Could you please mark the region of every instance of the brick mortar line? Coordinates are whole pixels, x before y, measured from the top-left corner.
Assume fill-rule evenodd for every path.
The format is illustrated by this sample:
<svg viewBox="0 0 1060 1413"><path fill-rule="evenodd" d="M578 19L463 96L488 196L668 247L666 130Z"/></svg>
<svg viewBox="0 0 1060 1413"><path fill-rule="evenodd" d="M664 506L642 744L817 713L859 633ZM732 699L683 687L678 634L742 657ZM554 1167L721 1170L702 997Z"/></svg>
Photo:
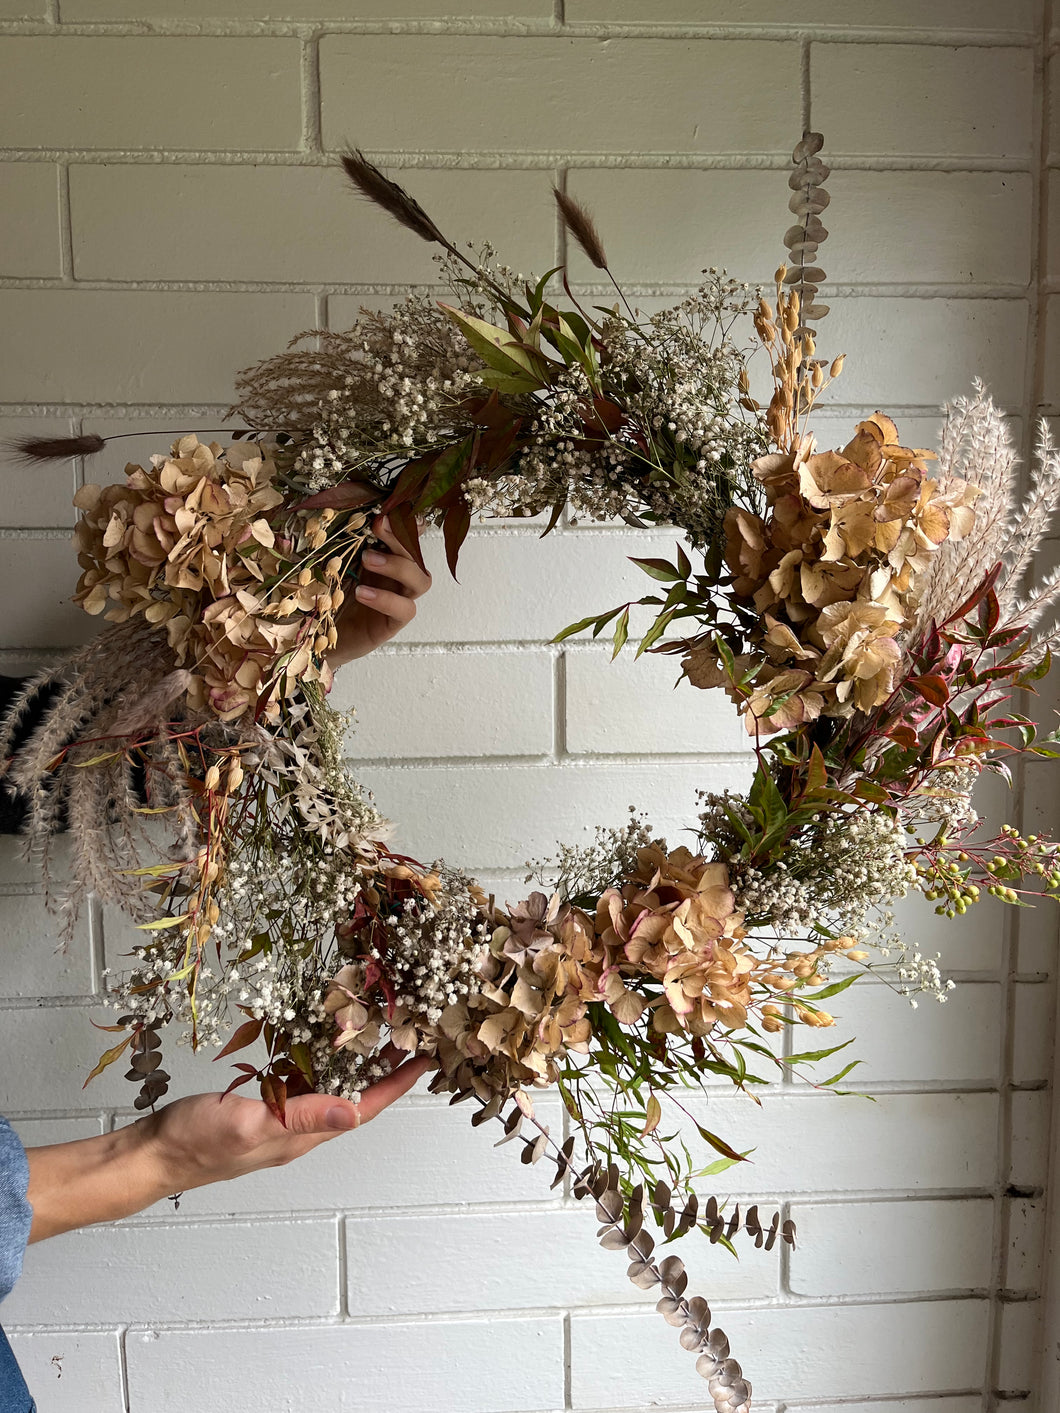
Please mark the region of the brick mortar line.
<svg viewBox="0 0 1060 1413"><path fill-rule="evenodd" d="M256 1320L244 1316L212 1321L159 1319L130 1324L130 1331L144 1329L166 1333L195 1332L265 1332L277 1329L335 1328L371 1330L390 1326L448 1324L473 1325L488 1321L514 1322L545 1318L557 1319L569 1310L572 1319L644 1317L658 1319L653 1297L644 1300L629 1303L605 1302L583 1305L571 1310L568 1305L535 1305L497 1309L489 1306L471 1310L407 1312L345 1318L325 1313L301 1316L277 1315ZM987 1303L978 1288L966 1293L943 1291L887 1292L876 1296L871 1293L835 1297L803 1296L787 1302L772 1297L710 1300L711 1308L725 1313L808 1310L827 1310L831 1308L871 1309L913 1305ZM51 1332L55 1328L70 1332L95 1333L114 1330L114 1322L65 1322L57 1326L5 1324L7 1333Z"/></svg>
<svg viewBox="0 0 1060 1413"><path fill-rule="evenodd" d="M814 43L940 48L1030 49L1036 42L1036 33L981 28L761 23L753 24L562 21L557 25L555 11L551 17L454 17L392 19L255 20L165 17L149 20L92 20L49 23L31 19L0 20L0 36L135 38L302 38L313 31L328 35L428 36L441 38L486 37L518 39L651 40L727 40L772 43L811 39Z"/></svg>
<svg viewBox="0 0 1060 1413"><path fill-rule="evenodd" d="M570 169L767 170L787 173L791 155L785 151L705 153L684 150L674 151L599 152L540 149L421 150L405 149L369 149L369 155L392 170L536 170L566 167ZM335 166L339 148L316 152L299 149L217 149L211 150L49 147L12 147L0 149L0 160L12 162L66 162L79 165L153 165ZM927 171L1008 173L1033 170L1033 157L980 154L909 153L891 157L885 154L829 153L831 170L859 170L884 172Z"/></svg>
<svg viewBox="0 0 1060 1413"><path fill-rule="evenodd" d="M78 277L0 276L0 289L48 290L73 289L83 291L116 293L137 292L251 294L318 294L347 297L398 296L415 290L425 294L439 292L408 282L375 282L299 280L148 279L124 280L102 277ZM920 301L981 299L1000 300L1027 300L1033 288L1029 282L1019 284L930 282L913 283L867 281L863 283L830 284L829 293L832 298L908 298ZM683 298L699 286L685 282L644 282L624 282L622 287L630 298ZM614 297L613 286L587 286L571 281L571 290L588 298ZM1060 290L1059 284L1049 287L1048 292Z"/></svg>

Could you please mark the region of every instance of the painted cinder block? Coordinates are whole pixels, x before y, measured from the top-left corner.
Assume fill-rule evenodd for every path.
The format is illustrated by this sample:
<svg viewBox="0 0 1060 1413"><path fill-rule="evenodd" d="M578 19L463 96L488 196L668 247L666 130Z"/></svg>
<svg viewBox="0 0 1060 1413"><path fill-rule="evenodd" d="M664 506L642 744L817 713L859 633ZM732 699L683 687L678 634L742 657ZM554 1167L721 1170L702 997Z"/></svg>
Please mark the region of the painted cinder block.
<svg viewBox="0 0 1060 1413"><path fill-rule="evenodd" d="M801 1400L860 1397L868 1387L882 1395L965 1390L980 1379L988 1306L987 1301L967 1299L947 1302L856 1305L723 1311L714 1316L729 1337L734 1353L754 1387L756 1397ZM660 1406L690 1407L703 1394L692 1360L655 1312L602 1315L575 1311L571 1321L572 1405L574 1409L635 1409L649 1397Z"/></svg>
<svg viewBox="0 0 1060 1413"><path fill-rule="evenodd" d="M880 1093L870 1100L812 1092L801 1086L786 1094L763 1094L761 1108L744 1098L690 1098L688 1108L695 1118L743 1153L750 1153L749 1160L709 1179L708 1192L791 1195L857 1192L892 1192L924 1194L941 1191L985 1191L993 1186L996 1176L997 1095L992 1093ZM685 1131L689 1147L698 1162L706 1163L716 1156L694 1133Z"/></svg>
<svg viewBox="0 0 1060 1413"><path fill-rule="evenodd" d="M626 1278L621 1260L614 1261L598 1246L596 1216L583 1202L574 1210L529 1213L523 1211L388 1217L380 1215L346 1223L349 1314L356 1318L446 1311L573 1307L649 1302L653 1306L657 1297L637 1290ZM767 1299L777 1291L778 1252L757 1252L750 1246L738 1263L718 1250L711 1290L714 1300ZM399 1265L409 1251L418 1252L418 1274L413 1291L376 1282L374 1274ZM455 1269L463 1273L458 1281L452 1280Z"/></svg>
<svg viewBox="0 0 1060 1413"><path fill-rule="evenodd" d="M85 403L224 403L232 394L236 371L283 349L293 335L315 324L315 303L310 295L215 292L170 292L146 290L25 289L10 288L0 291L0 317L5 327L20 329L19 338L0 344L0 382L9 401Z"/></svg>
<svg viewBox="0 0 1060 1413"><path fill-rule="evenodd" d="M462 547L455 582L447 568L441 534L430 532L423 539L424 559L433 576L432 592L419 603L416 618L402 638L402 643L549 641L575 620L625 604L650 592L653 581L629 561L631 557L674 556L675 532L615 530L557 530L542 539L540 530L475 527ZM630 637L645 633L654 616L648 608L633 608L630 614ZM578 637L589 639L589 630Z"/></svg>
<svg viewBox="0 0 1060 1413"><path fill-rule="evenodd" d="M398 823L399 847L428 862L443 852L448 861L472 869L517 868L528 859L554 855L557 843L590 844L595 824L619 827L627 823L631 803L646 813L657 835L665 836L672 847L689 839L681 832L696 822L696 788L745 788L751 774L748 764L636 764L539 765L523 763L494 766L374 766L356 769L355 775L374 792L379 810Z"/></svg>
<svg viewBox="0 0 1060 1413"><path fill-rule="evenodd" d="M1043 1302L1037 1299L1007 1303L1002 1306L1000 1340L1001 1356L996 1385L999 1390L1011 1393L1030 1393L1038 1381L1041 1353Z"/></svg>
<svg viewBox="0 0 1060 1413"><path fill-rule="evenodd" d="M95 635L99 624L69 600L76 589L79 570L69 533L0 537L0 591L7 606L0 629L0 646L11 649L64 648L80 645Z"/></svg>
<svg viewBox="0 0 1060 1413"><path fill-rule="evenodd" d="M989 1287L993 1246L993 1202L984 1199L879 1203L794 1204L790 1212L798 1231L797 1247L789 1256L789 1288L795 1296L828 1299L844 1296L985 1290Z"/></svg>
<svg viewBox="0 0 1060 1413"><path fill-rule="evenodd" d="M889 986L865 979L825 1004L837 1019L836 1034L856 1039L841 1055L843 1063L856 1058L862 1062L849 1079L854 1089L883 1083L924 1084L996 1084L1000 1061L1001 988L990 982L961 982L942 1004L928 995L920 995L916 1009ZM792 1041L800 1051L808 1047L796 1036ZM838 1055L833 1069L841 1067Z"/></svg>
<svg viewBox="0 0 1060 1413"><path fill-rule="evenodd" d="M700 690L681 679L680 655L645 654L635 659L632 644L613 661L609 648L573 646L565 652L566 750L574 754L653 754L684 753L709 754L748 754L752 747L735 707L721 690Z"/></svg>
<svg viewBox="0 0 1060 1413"><path fill-rule="evenodd" d="M26 437L70 437L72 430L70 418L36 418L0 417L0 524L7 528L32 528L72 527L76 513L71 501L77 486L77 464L72 460L27 465L15 451L11 443Z"/></svg>
<svg viewBox="0 0 1060 1413"><path fill-rule="evenodd" d="M54 1329L36 1332L7 1330L13 1350L41 1413L123 1413L121 1348L120 1331L65 1330L60 1326Z"/></svg>
<svg viewBox="0 0 1060 1413"><path fill-rule="evenodd" d="M993 0L888 0L886 7L876 6L869 12L855 11L846 0L809 0L798 8L798 26L835 26L847 30L859 28L877 31L912 28L929 33L950 30L990 31L1028 37L1034 34L1035 16L1033 0L1019 0L1001 10ZM732 0L722 13L713 12L699 0L668 0L653 7L649 16L640 0L566 0L565 12L568 23L633 23L650 21L652 25L693 26L775 24L789 26L795 21L787 0Z"/></svg>
<svg viewBox="0 0 1060 1413"><path fill-rule="evenodd" d="M346 665L337 675L330 700L337 709L356 708L356 717L345 741L348 757L385 759L546 755L553 747L553 656L546 651L445 651L379 652Z"/></svg>
<svg viewBox="0 0 1060 1413"><path fill-rule="evenodd" d="M1010 1129L1010 1156L1008 1182L1017 1187L1031 1189L1044 1188L1048 1177L1051 1097L1047 1090L1015 1091L1011 1096Z"/></svg>
<svg viewBox="0 0 1060 1413"><path fill-rule="evenodd" d="M337 162L322 166L167 164L161 166L75 164L71 169L71 212L75 274L80 279L255 281L287 283L435 283L439 277L433 256L437 248L400 229L381 210L354 196ZM554 265L556 229L550 171L392 171L453 240L490 239L503 261L516 271L545 270ZM172 222L159 221L151 242L143 241L141 228L127 218L130 209L173 213ZM197 212L225 210L227 237L219 242L213 223L196 219Z"/></svg>
<svg viewBox="0 0 1060 1413"><path fill-rule="evenodd" d="M828 179L830 236L821 256L830 281L845 285L858 283L1025 285L1030 276L1032 181L1026 173L901 172L840 169ZM568 175L568 191L590 207L603 237L610 265L620 284L639 286L659 282L696 285L705 266L723 267L732 277L769 286L783 253L780 239L790 193L783 173L750 169L604 169L575 169ZM602 278L575 246L571 255L571 274L580 281L599 282ZM896 228L904 233L900 244L893 239Z"/></svg>
<svg viewBox="0 0 1060 1413"><path fill-rule="evenodd" d="M959 395L971 395L974 378L983 378L993 399L1004 409L1017 409L1023 402L1024 349L1028 324L1028 306L1023 300L865 297L845 296L831 301L831 312L821 330L819 349L824 357L843 352L848 356L840 378L828 392L828 400L870 408L894 406L933 408Z"/></svg>
<svg viewBox="0 0 1060 1413"><path fill-rule="evenodd" d="M179 151L293 150L301 136L300 45L296 39L175 36L9 35L0 56L0 78L6 98L0 125L0 147L40 149L170 149ZM182 102L159 102L159 90L179 74Z"/></svg>
<svg viewBox="0 0 1060 1413"><path fill-rule="evenodd" d="M33 894L3 896L1 901L4 920L3 960L0 966L0 998L82 996L92 993L96 988L88 936L88 918L82 915L74 935L65 941L56 936L57 919L47 913L40 896Z"/></svg>
<svg viewBox="0 0 1060 1413"><path fill-rule="evenodd" d="M465 1413L545 1413L563 1405L563 1326L559 1316L530 1318L358 1325L350 1324L267 1329L180 1331L130 1330L126 1341L129 1387L129 1413L186 1413L187 1371L194 1368L196 1395L203 1407L223 1407L233 1413L251 1413L283 1399L284 1413L310 1413L324 1405L346 1413L369 1408L385 1408L388 1413L447 1413L458 1406ZM372 1279L402 1281L399 1272L376 1272Z"/></svg>
<svg viewBox="0 0 1060 1413"><path fill-rule="evenodd" d="M234 1320L324 1317L338 1313L336 1222L322 1218L297 1221L275 1219L267 1223L183 1223L178 1227L116 1225L87 1228L36 1244L27 1251L21 1280L4 1305L5 1320L26 1324L126 1323L133 1320L230 1322ZM66 1279L71 1269L79 1272L76 1283Z"/></svg>
<svg viewBox="0 0 1060 1413"><path fill-rule="evenodd" d="M497 18L521 20L551 18L553 11L551 0L143 0L64 0L63 18L68 22L76 21L154 18L165 20L198 18L261 21L335 20L339 21L425 19L441 17Z"/></svg>
<svg viewBox="0 0 1060 1413"><path fill-rule="evenodd" d="M1032 143L1033 115L1033 60L1029 48L925 45L814 44L811 53L811 82L814 90L814 126L829 135L831 153L992 158L1014 161L1030 159ZM891 101L898 90L904 95L901 104Z"/></svg>
<svg viewBox="0 0 1060 1413"><path fill-rule="evenodd" d="M1041 1289L1042 1270L1044 1255L1048 1247L1046 1235L1046 1205L1043 1199L1020 1198L1005 1198L1007 1213L1006 1244L1004 1255L1003 1285L1008 1290L1020 1293L1035 1292Z"/></svg>
<svg viewBox="0 0 1060 1413"><path fill-rule="evenodd" d="M0 185L5 195L0 211L0 277L58 278L62 273L59 216L59 171L53 164L30 162L0 162Z"/></svg>
<svg viewBox="0 0 1060 1413"><path fill-rule="evenodd" d="M795 42L696 41L676 43L663 39L598 40L594 38L331 34L320 43L323 132L326 149L336 150L354 133L367 151L623 153L703 153L725 151L782 151L790 147L792 105L797 101L799 52ZM415 105L394 107L390 98L396 90L417 93ZM769 72L770 83L748 83L749 71ZM467 75L455 103L452 74ZM665 88L666 104L647 100ZM711 83L703 84L704 66L709 66Z"/></svg>
<svg viewBox="0 0 1060 1413"><path fill-rule="evenodd" d="M830 236L821 253L829 277L838 283L874 283L1026 286L1031 274L1031 227L1033 183L1029 174L1017 172L864 171L845 169L834 171L826 184L834 205L829 208ZM902 230L902 242L894 241L893 232Z"/></svg>
<svg viewBox="0 0 1060 1413"><path fill-rule="evenodd" d="M143 1220L180 1221L225 1214L345 1212L383 1217L396 1211L455 1206L467 1211L488 1203L517 1204L520 1211L557 1206L561 1199L548 1189L552 1175L546 1167L522 1165L516 1146L493 1147L503 1130L498 1123L472 1130L468 1105L449 1107L445 1098L430 1096L402 1101L356 1131L322 1145L293 1165L250 1174L237 1180L197 1189L183 1196L178 1218L169 1203L157 1203ZM555 1094L535 1100L537 1116L556 1134L562 1129L562 1111ZM220 1089L228 1079L221 1063L213 1087Z"/></svg>
<svg viewBox="0 0 1060 1413"><path fill-rule="evenodd" d="M1013 1008L1012 1017L1013 1039L1012 1078L1016 1084L1045 1084L1052 1075L1053 1037L1053 1024L1055 1008L1055 981L1050 981L1019 983L1013 989Z"/></svg>

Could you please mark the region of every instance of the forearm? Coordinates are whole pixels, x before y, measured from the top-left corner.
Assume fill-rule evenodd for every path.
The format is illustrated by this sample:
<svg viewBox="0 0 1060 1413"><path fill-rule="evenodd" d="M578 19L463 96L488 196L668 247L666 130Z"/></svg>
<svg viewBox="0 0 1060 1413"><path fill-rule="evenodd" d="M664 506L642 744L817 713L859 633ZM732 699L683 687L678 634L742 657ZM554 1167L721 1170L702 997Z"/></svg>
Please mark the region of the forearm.
<svg viewBox="0 0 1060 1413"><path fill-rule="evenodd" d="M149 1134L151 1120L143 1120L119 1130L83 1140L27 1149L30 1176L27 1197L33 1209L30 1243L82 1226L114 1220L136 1213L175 1190L174 1177L159 1160Z"/></svg>

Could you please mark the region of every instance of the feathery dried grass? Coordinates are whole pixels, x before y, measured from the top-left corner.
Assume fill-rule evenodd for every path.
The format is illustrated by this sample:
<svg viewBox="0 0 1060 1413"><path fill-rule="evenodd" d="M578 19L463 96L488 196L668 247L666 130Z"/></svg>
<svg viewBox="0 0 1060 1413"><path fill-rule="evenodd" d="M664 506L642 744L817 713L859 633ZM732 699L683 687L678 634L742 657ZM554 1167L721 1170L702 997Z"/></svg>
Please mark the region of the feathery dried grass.
<svg viewBox="0 0 1060 1413"><path fill-rule="evenodd" d="M27 852L40 860L49 902L54 906L51 842L66 820L72 849L72 879L63 902L68 930L74 926L81 901L89 892L119 905L134 917L150 917L154 911L130 871L141 863L157 857L158 840L148 840L132 763L121 748L113 758L87 765L93 758L125 744L115 739L129 718L143 724L143 754L150 763L157 762L174 782L181 778L157 733L173 703L172 692L158 693L159 677L174 667L165 632L135 619L109 629L57 667L40 672L26 682L0 724L0 759L7 760L25 723L32 718L39 692L50 690L55 694L36 726L2 771L7 781L28 805L24 831ZM168 787L166 802L177 805L170 822L181 840L188 835L191 801Z"/></svg>
<svg viewBox="0 0 1060 1413"><path fill-rule="evenodd" d="M553 194L566 229L573 237L591 263L597 268L607 271L609 267L602 240L591 215L585 206L558 188L553 187Z"/></svg>
<svg viewBox="0 0 1060 1413"><path fill-rule="evenodd" d="M351 183L357 192L384 210L403 226L426 241L450 248L450 243L418 202L398 184L385 176L381 170L367 159L360 149L352 149L342 156L341 163Z"/></svg>
<svg viewBox="0 0 1060 1413"><path fill-rule="evenodd" d="M1003 556L1003 548L1011 533L1016 496L1019 463L1001 413L977 380L974 398L959 398L945 408L946 418L939 448L936 476L944 493L952 479L961 479L981 488L975 504L975 527L963 540L948 540L935 557L924 587L915 633L923 632L929 621L940 623L948 619Z"/></svg>
<svg viewBox="0 0 1060 1413"><path fill-rule="evenodd" d="M80 436L64 438L36 438L32 437L16 438L5 443L5 448L11 457L26 464L66 460L78 456L92 456L103 450L108 440L96 434L86 434Z"/></svg>

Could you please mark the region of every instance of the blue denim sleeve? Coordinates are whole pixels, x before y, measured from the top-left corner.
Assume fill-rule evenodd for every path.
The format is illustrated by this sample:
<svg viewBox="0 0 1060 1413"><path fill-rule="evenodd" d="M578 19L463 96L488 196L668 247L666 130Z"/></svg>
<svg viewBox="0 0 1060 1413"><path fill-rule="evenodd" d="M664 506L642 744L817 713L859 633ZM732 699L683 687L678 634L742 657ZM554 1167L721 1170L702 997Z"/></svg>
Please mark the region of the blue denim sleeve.
<svg viewBox="0 0 1060 1413"><path fill-rule="evenodd" d="M24 1253L29 1237L32 1213L27 1197L29 1174L28 1160L22 1144L6 1119L0 1116L0 1300L9 1294L21 1273Z"/></svg>

